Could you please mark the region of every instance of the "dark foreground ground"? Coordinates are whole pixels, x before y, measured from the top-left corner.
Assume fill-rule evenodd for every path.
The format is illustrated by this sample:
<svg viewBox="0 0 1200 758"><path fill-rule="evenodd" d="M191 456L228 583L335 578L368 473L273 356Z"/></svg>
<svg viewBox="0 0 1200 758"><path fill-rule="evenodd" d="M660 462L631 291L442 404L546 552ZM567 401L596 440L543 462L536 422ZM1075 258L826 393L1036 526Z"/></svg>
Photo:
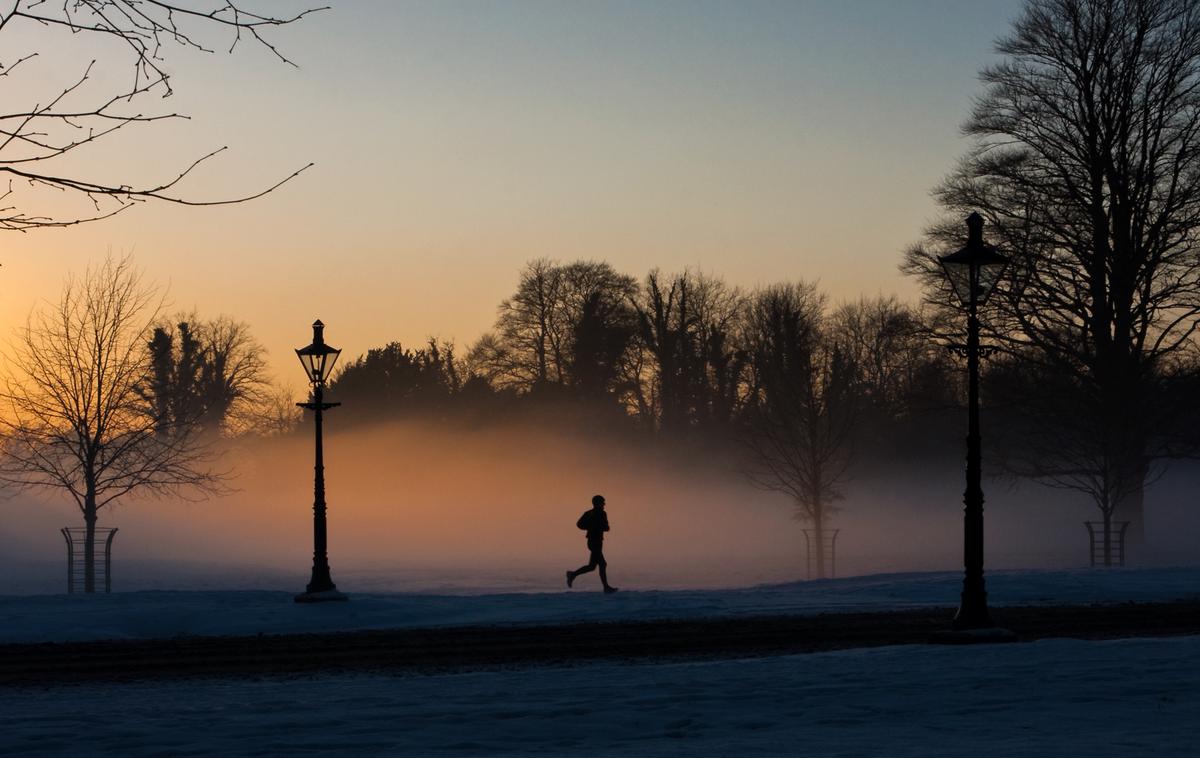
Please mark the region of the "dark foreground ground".
<svg viewBox="0 0 1200 758"><path fill-rule="evenodd" d="M437 672L499 667L570 664L601 660L732 658L801 653L849 648L928 643L932 634L948 628L953 608L885 612L602 623L543 626L500 626L233 637L192 637L152 640L0 645L0 685L61 683L191 677L261 676L356 672ZM1200 600L1162 603L1130 603L1115 605L1009 607L992 611L995 622L1015 632L1022 641L1059 637L1086 639L1200 634Z"/></svg>

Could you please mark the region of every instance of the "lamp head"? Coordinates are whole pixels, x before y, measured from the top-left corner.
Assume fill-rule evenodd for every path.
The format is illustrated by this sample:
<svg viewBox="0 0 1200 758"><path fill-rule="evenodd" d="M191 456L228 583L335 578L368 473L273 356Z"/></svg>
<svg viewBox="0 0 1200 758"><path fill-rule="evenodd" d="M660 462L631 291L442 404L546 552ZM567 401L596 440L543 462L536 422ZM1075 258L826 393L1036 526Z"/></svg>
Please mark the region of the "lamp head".
<svg viewBox="0 0 1200 758"><path fill-rule="evenodd" d="M323 338L324 323L318 320L313 323L313 340L310 345L295 350L301 362L310 383L323 385L328 379L341 351L326 344Z"/></svg>
<svg viewBox="0 0 1200 758"><path fill-rule="evenodd" d="M995 248L984 243L982 232L985 219L974 211L966 220L968 231L967 245L956 252L938 258L956 295L964 306L982 305L991 293L1009 261L1007 257L997 252Z"/></svg>

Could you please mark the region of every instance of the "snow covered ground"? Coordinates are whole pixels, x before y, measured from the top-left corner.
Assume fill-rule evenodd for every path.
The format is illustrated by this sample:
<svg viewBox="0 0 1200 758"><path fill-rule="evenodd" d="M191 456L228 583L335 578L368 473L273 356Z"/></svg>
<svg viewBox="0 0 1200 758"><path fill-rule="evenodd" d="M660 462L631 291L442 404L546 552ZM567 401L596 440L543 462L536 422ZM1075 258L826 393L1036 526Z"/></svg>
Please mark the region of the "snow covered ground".
<svg viewBox="0 0 1200 758"><path fill-rule="evenodd" d="M1012 645L955 647L907 646L746 660L659 664L609 664L420 676L376 676L197 681L0 689L0 753L7 755L480 755L507 754L579 755L1032 756L1195 756L1200 748L1200 637L1085 642L1059 639Z"/></svg>
<svg viewBox="0 0 1200 758"><path fill-rule="evenodd" d="M0 688L0 755L466 755L519 754L570 755L1059 756L1123 755L1188 756L1200 754L1200 637L1096 641L1053 639L1013 645L956 647L906 646L751 659L678 663L605 663L434 674L241 678ZM961 582L957 572L883 575L730 590L620 593L606 597L589 588L570 592L483 595L355 594L348 604L296 605L287 592L164 592L0 597L0 642L162 637L184 634L240 634L473 624L513 624L887 609L955 605ZM1200 597L1200 568L1114 571L1008 571L988 574L993 605L1165 600Z"/></svg>
<svg viewBox="0 0 1200 758"><path fill-rule="evenodd" d="M599 594L593 577L584 577L571 592L458 595L418 593L355 593L353 586L341 586L353 597L349 603L295 604L289 592L251 591L153 591L88 595L0 596L0 643L170 637L181 635L239 635L486 624L543 624L594 621L857 611L957 605L962 574L939 572L866 576L728 590L690 591L637 591L629 587L610 597ZM988 573L989 600L993 606L1051 603L1082 603L1169 600L1200 597L1200 567L1172 569L1035 571L1001 571Z"/></svg>

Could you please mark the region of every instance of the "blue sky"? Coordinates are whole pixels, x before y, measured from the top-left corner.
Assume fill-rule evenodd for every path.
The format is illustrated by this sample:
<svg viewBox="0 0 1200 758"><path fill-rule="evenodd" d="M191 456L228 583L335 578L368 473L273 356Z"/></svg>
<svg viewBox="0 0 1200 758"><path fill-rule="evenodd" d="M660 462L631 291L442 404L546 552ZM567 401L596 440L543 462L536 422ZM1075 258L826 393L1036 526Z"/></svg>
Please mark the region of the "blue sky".
<svg viewBox="0 0 1200 758"><path fill-rule="evenodd" d="M976 75L1021 5L1016 2L508 2L390 2L344 1L271 37L299 68L277 64L265 52L243 44L233 56L185 54L170 59L178 94L167 103L193 120L129 135L84 165L91 171L118 164L154 177L215 146L230 145L227 155L193 178L192 192L213 197L267 184L310 160L316 167L265 200L229 209L147 207L99 225L9 237L3 261L10 294L0 306L0 325L16 326L38 299L55 297L63 276L110 251L133 252L150 278L168 285L175 305L247 320L277 358L305 340L306 325L319 315L329 326L329 337L353 354L395 338L414 343L433 333L469 343L490 326L496 303L511 292L519 267L530 258L600 258L638 277L651 268L699 267L747 287L785 279L819 280L835 300L882 292L915 298L915 286L895 271L900 253L937 212L927 192L968 146L957 131L979 89ZM79 58L72 38L59 38L44 52ZM41 68L47 87L71 65Z"/></svg>

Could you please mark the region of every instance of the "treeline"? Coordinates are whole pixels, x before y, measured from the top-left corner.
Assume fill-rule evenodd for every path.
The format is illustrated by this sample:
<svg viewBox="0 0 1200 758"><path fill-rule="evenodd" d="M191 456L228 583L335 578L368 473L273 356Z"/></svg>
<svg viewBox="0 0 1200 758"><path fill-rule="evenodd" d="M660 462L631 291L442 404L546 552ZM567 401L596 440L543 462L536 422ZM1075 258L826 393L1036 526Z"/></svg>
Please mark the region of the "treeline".
<svg viewBox="0 0 1200 758"><path fill-rule="evenodd" d="M934 341L920 311L892 297L865 298L835 306L813 284L798 282L745 291L714 275L691 270L669 274L654 269L640 281L599 261L560 263L539 258L522 268L514 293L499 304L494 328L461 354L456 345L433 338L418 348L389 343L343 365L330 383L329 396L343 402L343 424L407 418L477 419L523 417L567 419L629 430L673 442L738 441L755 426L804 407L811 419L833 418L860 444L883 445L909 439L912 426L957 405L960 393L951 356Z"/></svg>
<svg viewBox="0 0 1200 758"><path fill-rule="evenodd" d="M959 380L920 312L892 298L872 298L834 306L812 283L785 283L747 291L700 271L650 272L640 281L599 261L559 263L542 259L522 268L514 293L500 303L494 327L460 356L454 344L435 339L412 349L393 342L343 364L331 380L326 398L343 404L337 415L339 428L404 419L463 424L512 423L553 426L618 441L651 441L661 450L724 455L758 485L790 495L798 518L816 527L820 569L820 533L836 506L856 452L895 457L921 451L916 440L953 441L958 433L929 434L932 429L958 429ZM14 346L14 374L0 393L6 413L0 416L0 482L59 490L76 500L90 535L104 506L130 494L218 494L228 473L215 464L222 438L299 431L296 393L274 387L266 372L266 352L245 324L227 317L165 316L157 309L157 292L126 259L109 259L77 280L68 280L60 303L35 315ZM92 586L94 554L88 552L85 585Z"/></svg>
<svg viewBox="0 0 1200 758"><path fill-rule="evenodd" d="M267 351L252 335L249 325L226 316L204 319L192 311L157 321L146 344L145 370L132 389L143 405L140 412L150 416L159 435L197 434L207 438L240 436L246 434L269 435L292 431L301 417L289 390L273 385L267 370Z"/></svg>
<svg viewBox="0 0 1200 758"><path fill-rule="evenodd" d="M330 382L327 398L343 403L336 414L339 429L404 419L455 425L513 423L561 429L631 444L653 443L659 451L735 467L757 486L789 495L797 518L821 533L827 527L851 475L870 467L917 465L927 460L950 466L963 452L965 377L955 346L961 347L966 320L953 307L918 307L884 295L835 304L811 282L776 283L747 291L709 273L651 271L639 280L603 262L536 260L521 268L514 292L500 303L492 329L465 349L435 337L416 347L393 342L343 362ZM1126 457L1114 452L1090 392L1072 375L1009 343L991 329L988 344L996 352L983 365L983 403L987 444L986 471L1084 490L1099 488ZM273 434L297 429L296 398L266 381L264 353L245 325L226 318L205 321L191 314L159 326L146 346L150 371L138 392L162 433L186 427L202 434ZM1146 368L1153 375L1139 396L1121 395L1122 411L1154 422L1153 440L1172 455L1191 456L1200 446L1192 398L1200 388L1200 362L1180 358ZM1113 520L1115 497L1095 498L1105 525Z"/></svg>
<svg viewBox="0 0 1200 758"><path fill-rule="evenodd" d="M814 527L817 574L824 572L823 535L856 462L903 462L936 452L945 461L961 446L961 376L922 312L892 297L864 298L836 305L812 283L792 281L745 291L714 275L688 270L670 274L653 269L640 281L599 261L556 262L539 258L521 269L514 293L500 303L493 328L461 354L453 344L436 339L409 349L396 342L371 350L338 370L326 396L343 404L338 412L340 426L409 419L460 424L517 421L633 443L650 439L665 453L716 455L764 489L785 493L793 504L796 518Z"/></svg>

